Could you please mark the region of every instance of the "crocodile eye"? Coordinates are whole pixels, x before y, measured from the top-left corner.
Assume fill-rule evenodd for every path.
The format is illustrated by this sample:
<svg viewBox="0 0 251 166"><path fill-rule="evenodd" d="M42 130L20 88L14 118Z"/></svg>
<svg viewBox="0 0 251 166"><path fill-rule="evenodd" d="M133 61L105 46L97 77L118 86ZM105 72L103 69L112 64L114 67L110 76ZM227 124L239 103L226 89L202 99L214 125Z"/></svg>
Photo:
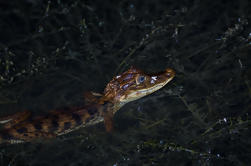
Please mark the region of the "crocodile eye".
<svg viewBox="0 0 251 166"><path fill-rule="evenodd" d="M144 76L139 76L138 79L138 83L140 83L144 82L145 78Z"/></svg>

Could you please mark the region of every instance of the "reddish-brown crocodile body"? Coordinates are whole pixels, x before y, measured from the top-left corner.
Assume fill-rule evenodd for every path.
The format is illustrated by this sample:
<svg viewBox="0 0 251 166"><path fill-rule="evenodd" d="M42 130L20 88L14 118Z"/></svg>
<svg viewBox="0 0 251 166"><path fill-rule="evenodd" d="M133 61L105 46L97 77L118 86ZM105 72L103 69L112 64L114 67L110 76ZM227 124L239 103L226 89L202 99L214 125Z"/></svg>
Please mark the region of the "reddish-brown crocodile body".
<svg viewBox="0 0 251 166"><path fill-rule="evenodd" d="M85 107L51 111L45 116L32 117L28 111L23 112L10 116L0 118L0 123L5 123L0 132L0 143L16 143L27 142L37 138L49 138L68 133L79 128L105 121L106 130L111 131L112 127L112 118L116 111L120 109L125 104L131 101L135 100L152 93L166 85L170 81L174 78L175 72L171 69L167 69L163 72L155 74L146 74L140 70L131 67L129 70L113 78L107 85L102 96L98 98L90 104Z"/></svg>
<svg viewBox="0 0 251 166"><path fill-rule="evenodd" d="M44 116L35 117L31 117L14 125L9 127L7 125L0 133L0 142L17 143L25 141L29 141L36 138L49 138L64 134L85 126L95 124L103 121L103 117L102 113L105 105L94 104L80 108L70 109L59 110L50 112Z"/></svg>

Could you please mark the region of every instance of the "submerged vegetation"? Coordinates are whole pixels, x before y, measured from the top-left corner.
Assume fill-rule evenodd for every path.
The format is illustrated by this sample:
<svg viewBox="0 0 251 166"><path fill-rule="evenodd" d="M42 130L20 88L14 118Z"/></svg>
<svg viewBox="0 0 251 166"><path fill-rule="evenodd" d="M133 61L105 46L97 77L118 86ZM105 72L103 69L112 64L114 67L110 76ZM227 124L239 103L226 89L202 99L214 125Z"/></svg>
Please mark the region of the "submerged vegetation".
<svg viewBox="0 0 251 166"><path fill-rule="evenodd" d="M157 71L169 67L173 68L177 74L176 78L166 87L150 96L129 104L115 115L115 131L109 134L105 132L102 124L82 129L70 134L50 140L41 140L31 143L16 145L0 145L0 165L22 166L27 165L105 165L115 166L137 165L246 165L250 164L251 146L251 120L250 116L251 102L251 67L250 51L251 47L250 4L249 0L237 1L189 1L130 1L126 0L110 2L100 1L41 1L37 0L29 1L15 1L1 2L0 18L0 116L29 109L36 114L43 114L52 109L67 106L75 106L83 104L82 98L84 91L95 91L102 92L107 82L115 75L127 69L132 65L149 72Z"/></svg>

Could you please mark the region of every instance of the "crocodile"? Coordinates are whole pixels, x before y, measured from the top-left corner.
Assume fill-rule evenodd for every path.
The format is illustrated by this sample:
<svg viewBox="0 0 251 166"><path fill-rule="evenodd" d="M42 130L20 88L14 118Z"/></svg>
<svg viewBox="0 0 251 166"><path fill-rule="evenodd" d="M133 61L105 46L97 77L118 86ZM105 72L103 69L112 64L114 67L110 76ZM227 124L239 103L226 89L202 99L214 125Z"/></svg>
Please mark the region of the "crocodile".
<svg viewBox="0 0 251 166"><path fill-rule="evenodd" d="M89 100L89 103L81 107L54 110L50 111L45 116L32 116L30 111L19 112L13 115L7 116L0 118L0 123L3 125L0 131L0 144L5 143L13 144L26 142L30 142L39 138L51 138L71 132L80 128L96 124L104 121L105 127L108 132L113 131L113 117L116 112L127 103L139 99L152 93L160 89L173 79L175 75L175 70L168 68L161 72L150 74L144 72L132 66L130 69L121 74L116 76L106 85L103 94L99 94L91 92L86 95Z"/></svg>

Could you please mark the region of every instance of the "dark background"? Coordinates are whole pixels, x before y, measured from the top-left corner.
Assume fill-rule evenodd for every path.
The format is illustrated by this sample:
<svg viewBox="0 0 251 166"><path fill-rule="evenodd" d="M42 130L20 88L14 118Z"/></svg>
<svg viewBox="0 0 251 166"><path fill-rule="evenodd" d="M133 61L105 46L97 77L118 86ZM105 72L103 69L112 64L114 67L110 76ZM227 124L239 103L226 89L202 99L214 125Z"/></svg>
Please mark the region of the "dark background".
<svg viewBox="0 0 251 166"><path fill-rule="evenodd" d="M29 110L36 114L46 114L49 110L69 106L77 106L83 104L83 93L90 90L102 92L106 84L113 76L126 70L132 65L149 72L157 72L171 66L177 73L175 79L162 89L155 93L140 100L127 104L115 115L115 131L110 134L106 133L102 124L84 128L64 136L49 140L41 140L30 143L15 145L0 145L0 165L23 166L33 165L74 166L82 165L91 166L109 165L113 166L206 165L225 165L229 166L242 165L249 165L251 161L251 120L250 116L251 102L251 68L250 48L251 44L251 0L221 0L217 1L207 0L109 0L64 1L58 0L53 1L31 0L11 0L0 2L0 116L25 110Z"/></svg>

